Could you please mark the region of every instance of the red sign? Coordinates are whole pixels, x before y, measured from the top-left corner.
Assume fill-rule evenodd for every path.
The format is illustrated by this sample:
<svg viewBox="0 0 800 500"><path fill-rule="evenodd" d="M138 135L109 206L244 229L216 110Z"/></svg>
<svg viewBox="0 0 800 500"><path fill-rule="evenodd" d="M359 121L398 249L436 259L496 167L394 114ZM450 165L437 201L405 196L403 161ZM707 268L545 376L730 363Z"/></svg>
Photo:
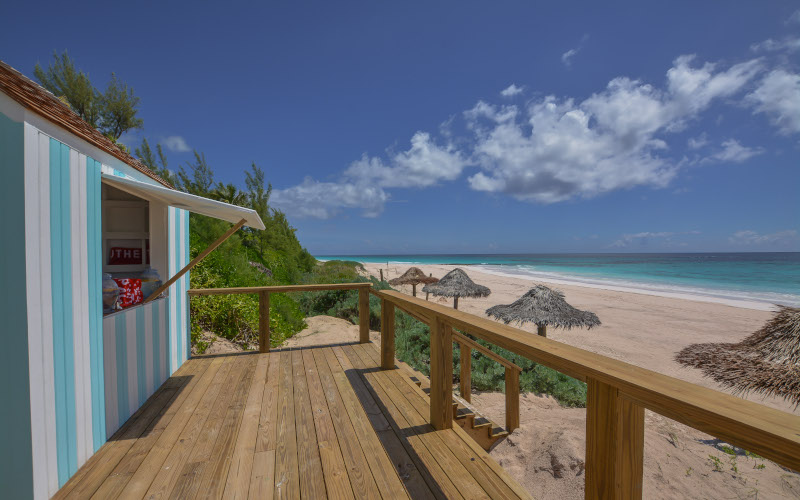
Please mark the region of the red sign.
<svg viewBox="0 0 800 500"><path fill-rule="evenodd" d="M110 250L108 265L121 265L142 264L142 251L141 247L136 248L112 247Z"/></svg>

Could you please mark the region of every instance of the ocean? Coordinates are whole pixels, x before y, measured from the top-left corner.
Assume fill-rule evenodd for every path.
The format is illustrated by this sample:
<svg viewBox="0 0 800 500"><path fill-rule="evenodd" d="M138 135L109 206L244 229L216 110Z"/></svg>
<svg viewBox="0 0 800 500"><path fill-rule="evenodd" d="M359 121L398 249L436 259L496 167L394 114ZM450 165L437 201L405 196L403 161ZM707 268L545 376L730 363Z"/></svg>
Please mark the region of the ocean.
<svg viewBox="0 0 800 500"><path fill-rule="evenodd" d="M503 255L483 254L399 255L356 255L316 256L321 260L339 259L373 263L386 263L403 265L424 264L441 264L457 266L473 266L487 273L530 279L663 294L677 294L728 300L787 305L800 307L800 252L786 253L724 253L614 254L509 254Z"/></svg>

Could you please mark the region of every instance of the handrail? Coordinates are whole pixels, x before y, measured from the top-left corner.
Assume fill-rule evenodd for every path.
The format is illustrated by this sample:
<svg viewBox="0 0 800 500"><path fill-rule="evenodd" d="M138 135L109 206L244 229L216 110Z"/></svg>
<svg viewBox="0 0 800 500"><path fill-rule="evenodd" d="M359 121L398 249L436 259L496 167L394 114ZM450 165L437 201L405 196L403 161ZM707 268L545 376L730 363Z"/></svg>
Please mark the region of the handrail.
<svg viewBox="0 0 800 500"><path fill-rule="evenodd" d="M588 351L529 333L510 326L393 291L371 290L382 302L430 320L432 345L431 407L433 421L434 388L446 395L448 390L445 382L433 380L434 339L446 340L452 338L447 327L456 328L481 339L588 383L587 423L587 496L618 493L619 489L637 489L641 497L641 457L643 446L644 407L755 453L794 470L800 470L800 417ZM444 380L447 374L436 373ZM444 422L437 414L437 421Z"/></svg>
<svg viewBox="0 0 800 500"><path fill-rule="evenodd" d="M372 283L341 283L336 284L285 285L273 286L196 289L191 289L187 291L189 297L194 296L202 296L236 294L259 294L259 351L263 353L270 352L270 331L269 327L270 307L270 293L338 290L359 290L359 343L369 343L369 290Z"/></svg>
<svg viewBox="0 0 800 500"><path fill-rule="evenodd" d="M344 290L357 289L369 289L372 283L340 283L338 284L324 284L290 285L265 286L251 287L216 288L198 289L189 289L187 293L191 296L214 295L237 294L247 294L264 292L275 293L282 293L312 291Z"/></svg>

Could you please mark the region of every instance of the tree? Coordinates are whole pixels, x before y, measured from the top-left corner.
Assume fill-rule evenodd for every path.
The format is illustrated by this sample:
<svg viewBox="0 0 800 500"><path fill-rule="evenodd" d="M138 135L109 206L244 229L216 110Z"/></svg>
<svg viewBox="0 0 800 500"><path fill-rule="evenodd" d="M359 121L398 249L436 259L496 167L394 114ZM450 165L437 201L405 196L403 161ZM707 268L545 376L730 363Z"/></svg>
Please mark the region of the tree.
<svg viewBox="0 0 800 500"><path fill-rule="evenodd" d="M144 164L163 179L174 186L178 183L174 174L168 168L167 160L161 144L156 144L157 156L156 156L145 137L140 146L136 147L134 151L135 156Z"/></svg>
<svg viewBox="0 0 800 500"><path fill-rule="evenodd" d="M242 206L247 206L247 198L246 194L237 188L234 184L230 183L226 184L218 183L216 187L211 193L211 197L216 200L235 205Z"/></svg>
<svg viewBox="0 0 800 500"><path fill-rule="evenodd" d="M214 175L213 171L205 159L204 153L200 153L195 150L194 153L195 158L194 163L187 162L186 166L181 168L177 175L178 179L178 187L182 190L189 193L208 198L214 185Z"/></svg>
<svg viewBox="0 0 800 500"><path fill-rule="evenodd" d="M53 59L46 71L37 63L34 69L34 75L43 87L70 106L79 116L93 127L97 128L100 117L100 95L90 82L88 75L76 69L73 61L65 50L60 57L54 50Z"/></svg>
<svg viewBox="0 0 800 500"><path fill-rule="evenodd" d="M112 72L111 79L105 93L101 95L99 108L100 118L100 131L105 135L116 142L122 134L130 130L143 128L143 120L137 116L140 98L135 96L133 89L117 78L116 74Z"/></svg>

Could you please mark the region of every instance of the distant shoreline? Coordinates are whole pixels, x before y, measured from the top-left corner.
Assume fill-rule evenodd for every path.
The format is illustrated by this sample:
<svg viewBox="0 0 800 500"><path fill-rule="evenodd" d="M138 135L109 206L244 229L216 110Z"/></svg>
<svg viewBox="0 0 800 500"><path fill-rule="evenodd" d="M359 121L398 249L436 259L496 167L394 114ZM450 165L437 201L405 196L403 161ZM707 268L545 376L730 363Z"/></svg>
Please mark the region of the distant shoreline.
<svg viewBox="0 0 800 500"><path fill-rule="evenodd" d="M501 277L566 286L572 285L586 288L688 300L698 302L722 304L728 306L761 311L774 311L776 303L800 307L800 295L792 293L792 289L768 292L756 288L749 290L746 285L739 289L731 289L726 286L738 279L735 269L731 269L731 275L723 274L726 269L708 266L702 262L698 263L701 270L710 269L707 282L689 283L669 279L672 268L656 265L652 281L646 274L631 278L623 273L603 275L597 273L581 275L579 268L561 268L534 263L530 266L523 260L513 258L524 254L503 256L477 255L464 255L461 259L454 255L443 255L439 256L427 255L323 256L318 260L343 259L357 261L365 265L416 266L432 265L453 267L458 266L473 271ZM751 273L742 277L743 282L763 268L748 267L749 262L741 266ZM694 272L696 264L681 267L684 276ZM721 286L716 286L714 273L728 279L728 284L721 280ZM460 263L444 263L449 260L464 260ZM720 254L690 254L716 256ZM643 254L629 254L640 258ZM426 262L430 260L440 260L440 262ZM791 276L787 274L785 279L791 280ZM647 261L648 271L652 269ZM669 254L651 254L656 256ZM789 266L794 266L794 262L790 262Z"/></svg>

